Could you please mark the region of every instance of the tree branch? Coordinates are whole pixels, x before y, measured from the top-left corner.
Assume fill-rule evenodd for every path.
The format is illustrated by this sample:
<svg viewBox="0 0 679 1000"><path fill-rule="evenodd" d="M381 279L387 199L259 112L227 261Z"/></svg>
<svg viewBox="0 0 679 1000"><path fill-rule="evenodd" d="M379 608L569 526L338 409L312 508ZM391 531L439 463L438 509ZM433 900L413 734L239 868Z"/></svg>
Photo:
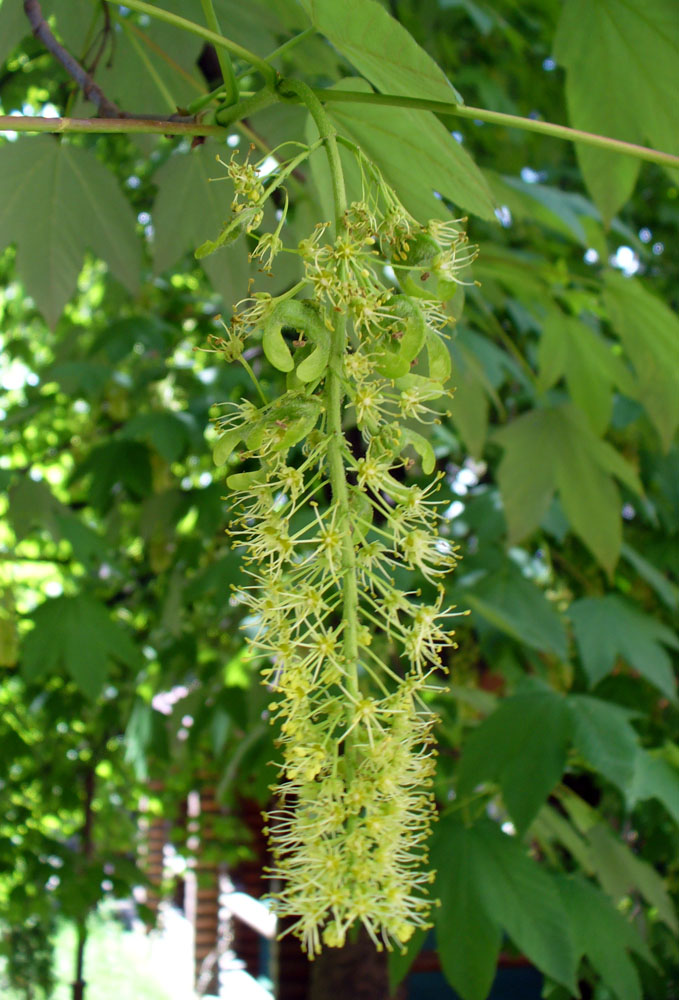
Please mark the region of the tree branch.
<svg viewBox="0 0 679 1000"><path fill-rule="evenodd" d="M109 100L91 76L69 52L57 41L43 16L39 0L24 0L24 10L31 25L33 33L58 60L81 88L86 99L90 101L96 105L102 117L107 118L121 118L121 112L115 103Z"/></svg>

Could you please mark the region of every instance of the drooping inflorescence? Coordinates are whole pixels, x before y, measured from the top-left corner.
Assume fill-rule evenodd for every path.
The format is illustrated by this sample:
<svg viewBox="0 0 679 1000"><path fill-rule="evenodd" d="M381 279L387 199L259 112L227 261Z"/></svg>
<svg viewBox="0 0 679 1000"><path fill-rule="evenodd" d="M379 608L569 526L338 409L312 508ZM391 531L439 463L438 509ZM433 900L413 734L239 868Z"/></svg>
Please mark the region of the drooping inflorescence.
<svg viewBox="0 0 679 1000"><path fill-rule="evenodd" d="M248 460L248 471L233 471L226 480L238 515L230 531L233 544L244 548L248 577L235 596L248 609L253 650L264 659L263 678L272 692L271 717L280 724L280 779L267 826L273 853L277 912L295 918L293 929L312 958L324 945L341 946L350 927L361 922L378 947L404 944L428 919L426 840L433 814L433 719L425 693L443 669L442 650L451 643L443 579L457 561L453 545L439 533L435 494L440 476L423 486L406 480L416 455L426 477L435 473L435 456L424 425L440 421L451 361L443 330L448 319L443 306L473 255L458 221L418 224L362 153L353 149L362 177L362 197L346 208L333 239L329 222L321 224L295 248L304 265L304 279L280 297L259 294L240 303L224 336L212 340L229 360L242 360L247 344L260 343L267 360L286 377L287 390L278 399L254 401L231 404L219 423L223 433L214 452L218 464ZM221 237L201 249L208 253L243 229L254 234L262 219L263 202L312 148L281 165L266 189L252 166L233 159L227 167L237 189L232 218ZM285 210L274 233L257 234L253 256L270 269L283 246ZM398 582L423 577L424 590Z"/></svg>

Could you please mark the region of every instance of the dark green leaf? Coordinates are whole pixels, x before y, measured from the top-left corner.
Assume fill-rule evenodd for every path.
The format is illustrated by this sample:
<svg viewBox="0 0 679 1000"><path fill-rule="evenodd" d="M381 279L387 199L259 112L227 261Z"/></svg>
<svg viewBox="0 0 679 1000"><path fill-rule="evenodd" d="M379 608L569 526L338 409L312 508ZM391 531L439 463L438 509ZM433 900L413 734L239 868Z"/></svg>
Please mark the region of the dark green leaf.
<svg viewBox="0 0 679 1000"><path fill-rule="evenodd" d="M676 685L670 659L663 646L679 649L679 637L666 626L641 612L638 608L617 595L610 594L602 597L583 598L573 603L569 609L581 660L591 685L595 685L612 670L618 657L622 657L629 665L672 700L676 700Z"/></svg>
<svg viewBox="0 0 679 1000"><path fill-rule="evenodd" d="M629 956L629 952L635 952L651 964L653 960L647 945L633 925L615 908L601 891L581 878L564 876L558 876L556 881L562 899L570 917L576 951L579 957L586 956L593 967L620 1000L642 1000L641 984L635 967Z"/></svg>
<svg viewBox="0 0 679 1000"><path fill-rule="evenodd" d="M627 711L612 703L583 695L573 695L568 700L573 713L575 746L592 767L624 792L628 791L635 771L637 757L640 751L636 734L629 722Z"/></svg>
<svg viewBox="0 0 679 1000"><path fill-rule="evenodd" d="M568 700L550 690L515 695L501 702L500 706L469 737L464 747L459 767L458 794L463 797L471 793L476 785L490 779L499 783L506 806L519 832L527 828L556 784L561 780L566 764L566 757L572 731L572 721Z"/></svg>
<svg viewBox="0 0 679 1000"><path fill-rule="evenodd" d="M651 798L655 798L662 803L679 827L679 770L661 756L640 749L636 757L634 773L629 794L630 800L634 804Z"/></svg>
<svg viewBox="0 0 679 1000"><path fill-rule="evenodd" d="M553 881L524 851L517 839L503 834L497 825L488 820L482 820L471 827L465 827L454 817L444 817L440 822L432 850L433 862L438 872L435 890L443 902L436 919L438 942L445 974L465 1000L485 1000L491 983L500 942L499 928L503 928L513 941L542 972L575 992L576 960L573 949L570 922Z"/></svg>
<svg viewBox="0 0 679 1000"><path fill-rule="evenodd" d="M464 590L462 602L467 604L487 621L508 634L517 641L538 649L550 652L564 661L567 657L567 644L564 626L558 614L537 585L528 580L509 562L505 562L502 568L481 578L474 586Z"/></svg>
<svg viewBox="0 0 679 1000"><path fill-rule="evenodd" d="M625 349L635 368L639 385L639 397L657 430L665 450L669 450L675 432L679 424L679 320L669 307L637 281L610 271L607 275L604 297L614 328L620 337Z"/></svg>
<svg viewBox="0 0 679 1000"><path fill-rule="evenodd" d="M91 698L97 697L109 671L111 661L121 662L133 668L139 666L140 658L137 650L126 631L112 620L106 608L96 600L86 595L73 597L64 596L45 601L33 612L34 627L22 644L21 659L22 672L27 680L34 682L49 673L62 670L70 674L80 689Z"/></svg>

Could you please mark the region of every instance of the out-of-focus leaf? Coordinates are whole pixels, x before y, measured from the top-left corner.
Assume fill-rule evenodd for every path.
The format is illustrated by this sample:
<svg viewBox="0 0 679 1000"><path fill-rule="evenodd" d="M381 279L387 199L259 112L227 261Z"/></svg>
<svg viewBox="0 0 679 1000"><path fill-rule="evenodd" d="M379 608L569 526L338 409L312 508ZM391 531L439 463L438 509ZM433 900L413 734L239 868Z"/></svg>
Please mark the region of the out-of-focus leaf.
<svg viewBox="0 0 679 1000"><path fill-rule="evenodd" d="M35 682L44 675L59 670L69 673L82 691L91 698L97 697L109 672L112 660L134 668L140 665L139 654L127 632L112 620L106 608L98 601L86 595L79 595L74 597L63 596L45 601L33 613L34 627L22 644L21 655L22 673L28 681Z"/></svg>
<svg viewBox="0 0 679 1000"><path fill-rule="evenodd" d="M629 792L629 798L632 804L654 798L661 802L679 826L679 770L658 754L652 754L644 750L640 750L636 757L633 779Z"/></svg>
<svg viewBox="0 0 679 1000"><path fill-rule="evenodd" d="M633 924L618 911L601 891L581 878L570 876L557 876L557 886L563 902L570 915L576 952L580 958L585 956L619 1000L642 1000L641 985L637 971L629 956L632 951L653 965L653 958L646 943L640 936Z"/></svg>
<svg viewBox="0 0 679 1000"><path fill-rule="evenodd" d="M627 711L610 702L584 695L571 695L569 700L574 722L574 742L577 749L593 768L626 793L630 788L640 750L636 733L630 724Z"/></svg>
<svg viewBox="0 0 679 1000"><path fill-rule="evenodd" d="M659 434L664 450L668 452L679 423L679 318L656 296L647 291L641 282L610 272L606 277L604 299L610 315L612 324L636 370L639 387L639 397Z"/></svg>
<svg viewBox="0 0 679 1000"><path fill-rule="evenodd" d="M649 0L641 6L620 0L609 0L605 3L593 3L588 0L568 0L563 8L554 43L555 58L567 69L566 94L571 124L577 128L637 143L648 141L651 146L672 153L679 153L679 103L676 99L676 67L679 60L679 36L676 29L676 6L672 0ZM639 169L639 160L579 144L576 149L585 180L607 223L631 194Z"/></svg>
<svg viewBox="0 0 679 1000"><path fill-rule="evenodd" d="M643 490L634 470L612 446L595 435L580 414L569 405L530 411L495 434L506 450L498 472L498 476L508 522L510 543L520 541L536 528L548 507L555 490L559 491L564 511L573 529L607 570L611 572L618 558L621 542L620 500L612 475L639 494Z"/></svg>
<svg viewBox="0 0 679 1000"><path fill-rule="evenodd" d="M46 136L19 139L0 148L0 244L17 243L17 268L32 296L50 324L54 325L74 290L86 251L91 250L102 258L121 281L134 293L139 283L140 248L135 229L136 221L128 203L119 190L114 175L101 164L92 151Z"/></svg>
<svg viewBox="0 0 679 1000"><path fill-rule="evenodd" d="M510 562L506 562L500 569L484 576L473 587L465 588L461 600L491 624L510 635L517 641L553 654L563 660L567 659L567 644L564 626L558 614L539 588L527 579Z"/></svg>
<svg viewBox="0 0 679 1000"><path fill-rule="evenodd" d="M204 241L215 236L229 217L233 188L224 168L217 160L217 145L207 142L188 152L176 152L153 176L160 189L153 206L154 239L154 266L157 273L165 271L187 253L192 252ZM202 259L201 263L215 288L222 296L226 307L245 296L247 291L248 269L247 253L241 239L220 252Z"/></svg>
<svg viewBox="0 0 679 1000"><path fill-rule="evenodd" d="M582 598L570 605L568 614L573 622L576 641L583 666L591 685L597 684L612 670L619 656L642 676L675 702L677 697L676 684L670 658L664 647L679 649L679 638L671 629L640 611L635 605L614 594L601 597Z"/></svg>

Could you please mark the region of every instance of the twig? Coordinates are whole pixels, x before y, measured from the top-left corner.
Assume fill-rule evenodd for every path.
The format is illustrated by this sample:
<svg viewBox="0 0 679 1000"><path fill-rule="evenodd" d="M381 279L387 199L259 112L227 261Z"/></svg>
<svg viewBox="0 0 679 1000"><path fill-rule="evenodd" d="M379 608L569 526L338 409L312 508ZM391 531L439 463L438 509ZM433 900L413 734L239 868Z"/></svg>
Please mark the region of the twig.
<svg viewBox="0 0 679 1000"><path fill-rule="evenodd" d="M95 104L103 118L121 118L121 112L115 103L109 100L87 71L80 64L56 39L43 16L39 0L24 0L24 10L31 25L33 33L58 60L81 88L86 99Z"/></svg>
<svg viewBox="0 0 679 1000"><path fill-rule="evenodd" d="M176 115L167 117L154 115L149 118L140 115L131 117L101 118L82 119L78 118L50 118L35 116L0 116L0 132L4 131L26 133L83 133L128 134L136 133L149 134L223 137L227 131L224 126L196 122L192 119L186 119Z"/></svg>

